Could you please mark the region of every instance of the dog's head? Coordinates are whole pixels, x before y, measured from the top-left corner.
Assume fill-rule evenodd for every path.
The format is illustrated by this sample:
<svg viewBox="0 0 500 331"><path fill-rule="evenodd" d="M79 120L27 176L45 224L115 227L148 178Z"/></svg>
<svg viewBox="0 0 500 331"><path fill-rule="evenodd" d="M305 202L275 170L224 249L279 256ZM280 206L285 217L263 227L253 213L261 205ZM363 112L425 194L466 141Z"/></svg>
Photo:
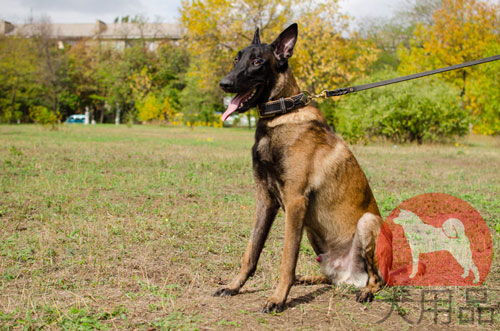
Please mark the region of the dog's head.
<svg viewBox="0 0 500 331"><path fill-rule="evenodd" d="M286 29L270 44L261 43L259 33L259 29L256 30L251 45L239 51L234 61L234 67L231 72L220 81L220 86L226 93L236 93L222 117L223 122L233 111L243 112L269 100L273 88L276 84L279 74L285 72L288 68L288 60L291 56L296 42L298 33L297 24L294 23Z"/></svg>

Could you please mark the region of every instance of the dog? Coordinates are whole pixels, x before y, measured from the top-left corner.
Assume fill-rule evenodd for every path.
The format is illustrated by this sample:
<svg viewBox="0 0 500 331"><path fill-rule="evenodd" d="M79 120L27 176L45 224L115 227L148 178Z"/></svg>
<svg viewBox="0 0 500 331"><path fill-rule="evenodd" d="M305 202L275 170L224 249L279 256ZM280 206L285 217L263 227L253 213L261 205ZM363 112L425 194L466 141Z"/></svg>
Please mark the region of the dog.
<svg viewBox="0 0 500 331"><path fill-rule="evenodd" d="M268 117L261 116L256 124L255 143L252 148L253 170L256 186L256 214L252 232L241 263L241 268L237 276L225 286L215 291L214 296L236 295L256 269L258 260L276 215L280 207L286 212L285 233L279 282L272 296L267 301L261 311L268 313L283 311L289 291L295 282L315 283L352 284L362 289L356 294L359 302L371 301L374 293L382 287L392 262L392 247L388 245L383 255L385 262L378 264L376 251L377 239L383 223L380 213L366 177L354 156L342 139L333 132L320 110L295 98L301 93L288 64L298 37L298 26L294 23L287 28L270 44L261 43L258 28L250 45L237 53L232 71L220 81L220 86L226 93L236 93L222 117L223 121L236 110L241 113L257 106L260 112L266 104L278 104L281 110ZM296 279L295 272L301 240L304 229L316 255L324 276L308 276ZM282 111L289 104L297 103L301 106L290 111Z"/></svg>
<svg viewBox="0 0 500 331"><path fill-rule="evenodd" d="M459 219L451 218L445 221L440 229L430 225L426 224L415 214L410 211L401 209L398 217L393 219L394 223L402 226L411 250L412 260L412 271L409 278L413 278L417 275L419 263L419 255L421 254L445 250L451 253L451 254L462 267L464 271L461 277L466 278L471 271L474 276L474 283L479 283L479 273L477 268L472 259L472 253L470 247L470 242L465 233L464 225Z"/></svg>

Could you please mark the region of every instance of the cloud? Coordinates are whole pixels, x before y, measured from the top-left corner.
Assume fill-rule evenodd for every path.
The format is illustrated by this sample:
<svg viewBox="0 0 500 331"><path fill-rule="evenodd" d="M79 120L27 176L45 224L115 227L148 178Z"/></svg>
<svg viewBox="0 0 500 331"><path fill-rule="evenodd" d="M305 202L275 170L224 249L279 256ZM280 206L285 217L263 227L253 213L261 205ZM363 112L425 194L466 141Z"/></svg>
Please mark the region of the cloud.
<svg viewBox="0 0 500 331"><path fill-rule="evenodd" d="M48 13L55 12L79 12L83 14L106 14L126 11L137 12L141 10L141 4L139 0L110 0L106 1L100 0L20 0L20 4L24 7L30 8L34 11L43 11Z"/></svg>
<svg viewBox="0 0 500 331"><path fill-rule="evenodd" d="M97 18L109 23L119 16L131 15L133 16L139 14L151 20L171 22L174 23L179 16L179 7L182 0L0 0L0 19L21 23L27 21L30 16L38 17L41 15L48 15L53 23L89 23L94 22Z"/></svg>
<svg viewBox="0 0 500 331"><path fill-rule="evenodd" d="M90 23L98 19L109 23L119 16L139 14L152 20L160 20L174 23L179 16L179 9L182 0L0 0L0 19L5 19L14 22L22 22L31 16L48 15L54 23ZM366 17L387 17L392 15L396 7L400 4L401 0L345 0L340 2L341 9L361 21Z"/></svg>
<svg viewBox="0 0 500 331"><path fill-rule="evenodd" d="M394 13L395 9L399 8L402 2L401 0L375 0L371 1L361 0L351 0L347 1L340 1L340 7L345 11L358 19L362 19L366 17L390 17Z"/></svg>

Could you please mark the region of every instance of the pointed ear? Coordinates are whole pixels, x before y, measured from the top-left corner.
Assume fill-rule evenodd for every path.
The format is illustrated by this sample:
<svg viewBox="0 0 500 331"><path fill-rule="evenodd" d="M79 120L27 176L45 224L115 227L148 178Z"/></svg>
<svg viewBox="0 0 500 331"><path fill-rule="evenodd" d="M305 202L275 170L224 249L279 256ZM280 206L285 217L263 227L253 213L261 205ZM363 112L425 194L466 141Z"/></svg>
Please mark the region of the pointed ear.
<svg viewBox="0 0 500 331"><path fill-rule="evenodd" d="M292 56L294 47L296 43L298 34L298 27L296 23L293 23L281 33L271 45L275 56L278 61L279 67L286 63L287 60Z"/></svg>
<svg viewBox="0 0 500 331"><path fill-rule="evenodd" d="M257 28L254 34L254 38L253 39L252 44L259 45L261 44L259 32L259 28Z"/></svg>

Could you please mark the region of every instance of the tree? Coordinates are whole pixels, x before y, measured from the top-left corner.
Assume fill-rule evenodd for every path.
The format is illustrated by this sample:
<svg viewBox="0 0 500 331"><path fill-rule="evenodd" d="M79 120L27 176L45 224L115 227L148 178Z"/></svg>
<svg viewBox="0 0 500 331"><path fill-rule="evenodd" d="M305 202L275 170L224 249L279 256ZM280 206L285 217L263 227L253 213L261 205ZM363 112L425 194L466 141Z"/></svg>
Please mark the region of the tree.
<svg viewBox="0 0 500 331"><path fill-rule="evenodd" d="M325 89L330 89L350 83L354 79L362 78L369 67L377 58L378 50L370 43L363 40L355 33L347 35L349 17L339 12L338 0L327 0L320 2L309 1L302 6L297 19L301 24L299 25L300 37L290 62L293 68L294 74L302 88L311 92L318 92Z"/></svg>
<svg viewBox="0 0 500 331"><path fill-rule="evenodd" d="M93 107L94 99L91 97L99 93L99 86L96 75L97 51L95 45L89 44L85 41L81 41L75 45L68 51L69 75L71 80L74 85L73 93L76 95L76 100L74 108L75 112L83 113L86 107Z"/></svg>
<svg viewBox="0 0 500 331"><path fill-rule="evenodd" d="M408 0L400 4L394 15L390 18L382 17L365 18L359 23L360 27L359 32L362 38L372 42L380 51L378 59L370 69L372 73L383 70L388 66L393 69L397 69L400 63L399 57L397 53L397 48L401 45L409 47L409 42L413 35L418 24L425 24L429 25L433 23L433 13L441 4L442 0Z"/></svg>
<svg viewBox="0 0 500 331"><path fill-rule="evenodd" d="M479 133L497 136L497 145L500 145L500 93L499 89L500 85L500 61L481 65L477 70L476 78L470 83L470 99L471 107L474 111L475 124L475 130ZM487 52L490 54L500 54L500 43L492 43L489 47Z"/></svg>
<svg viewBox="0 0 500 331"><path fill-rule="evenodd" d="M480 0L443 0L441 7L434 11L432 24L418 24L414 33L414 38L410 44L410 48L400 47L399 52L401 59L400 73L412 73L433 68L451 65L474 60L486 56L488 45L498 41L497 13L500 7ZM467 96L467 76L469 71L473 75L476 68L454 71L444 74L444 77L462 90L462 96Z"/></svg>
<svg viewBox="0 0 500 331"><path fill-rule="evenodd" d="M156 65L157 69L152 78L155 86L158 86L161 91L160 93L163 97L168 99L174 113L182 111L181 110L180 92L185 88L186 84L185 75L189 67L189 54L183 43L169 42L164 42L158 47L157 54L157 61Z"/></svg>
<svg viewBox="0 0 500 331"><path fill-rule="evenodd" d="M31 23L34 30L33 43L35 47L39 61L39 69L38 78L45 92L46 101L46 105L50 109L59 117L61 105L61 101L67 101L61 97L66 95L67 85L69 83L67 61L64 50L59 48L53 36L52 25L48 17L42 17L36 24L32 19Z"/></svg>
<svg viewBox="0 0 500 331"><path fill-rule="evenodd" d="M363 41L356 33L348 33L348 17L340 12L338 0L311 1L303 2L287 0L259 0L254 2L217 0L186 0L182 3L181 14L181 21L186 30L186 45L192 55L186 81L187 85L183 97L184 111L193 113L201 109L205 112L209 109L221 110L223 94L217 83L227 72L231 68L232 60L239 49L248 46L252 40L255 29L260 28L261 40L270 43L287 24L296 20L300 23L299 28L300 34L299 43L290 62L299 84L302 88L311 92L344 84L362 76L377 57L377 51L371 43Z"/></svg>
<svg viewBox="0 0 500 331"><path fill-rule="evenodd" d="M33 51L33 45L30 39L15 36L0 39L0 122L25 121L29 119L29 110L32 105L36 105L40 97L41 90L36 78L39 69L36 55Z"/></svg>
<svg viewBox="0 0 500 331"><path fill-rule="evenodd" d="M248 46L252 40L255 29L260 28L263 40L274 38L291 18L291 0L259 0L250 2L241 0L232 1L224 0L183 0L181 7L181 23L185 29L184 41L187 49L191 55L189 68L186 74L186 88L181 95L181 101L188 118L194 119L198 112L204 113L222 109L222 101L223 93L218 87L218 82L227 72L231 65L236 52L241 48Z"/></svg>
<svg viewBox="0 0 500 331"><path fill-rule="evenodd" d="M415 28L419 24L432 25L434 22L434 11L441 7L443 0L408 0L402 4L396 12L396 16L399 17L399 23L406 26Z"/></svg>
<svg viewBox="0 0 500 331"><path fill-rule="evenodd" d="M500 10L500 5L480 0L443 0L441 7L434 11L432 24L418 24L410 48L400 47L399 52L401 59L400 72L405 73L412 73L460 63L477 59L488 56L493 55L494 49L491 45L498 44L500 36L498 27L500 22L498 14ZM489 99L482 98L478 93L483 93L477 87L480 82L486 83L488 73L478 66L442 74L445 79L461 89L462 104L480 119L476 123L482 132L493 132L497 130L485 130L492 122L489 116L484 116L490 108ZM491 90L490 98L496 99L500 91ZM491 77L495 82L495 77ZM473 90L472 86L476 86Z"/></svg>

